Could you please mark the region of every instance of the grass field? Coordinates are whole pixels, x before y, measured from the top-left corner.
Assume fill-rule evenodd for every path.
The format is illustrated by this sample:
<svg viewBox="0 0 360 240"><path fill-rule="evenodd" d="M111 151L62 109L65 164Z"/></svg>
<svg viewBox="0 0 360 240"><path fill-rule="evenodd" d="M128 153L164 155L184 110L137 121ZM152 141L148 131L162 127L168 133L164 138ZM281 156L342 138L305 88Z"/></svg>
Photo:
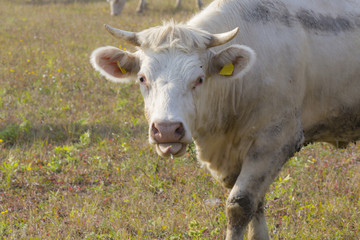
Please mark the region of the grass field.
<svg viewBox="0 0 360 240"><path fill-rule="evenodd" d="M131 49L132 47L111 37L103 28L104 23L127 30L136 31L160 24L163 19L173 18L178 21L184 21L193 15L196 10L193 0L184 1L182 10L175 12L172 1L150 0L147 12L141 16L134 14L137 1L129 0L121 16L110 17L107 1L52 1L0 0L0 220L0 239L222 239L225 233L226 221L224 205L228 193L197 163L193 148L189 148L185 157L173 159L160 159L147 141L147 125L143 115L143 100L136 84L121 85L108 82L94 71L89 63L89 54L97 47L108 45ZM266 211L271 239L360 239L360 144L352 144L345 150L337 150L326 144L315 144L305 148L287 163L267 194Z"/></svg>

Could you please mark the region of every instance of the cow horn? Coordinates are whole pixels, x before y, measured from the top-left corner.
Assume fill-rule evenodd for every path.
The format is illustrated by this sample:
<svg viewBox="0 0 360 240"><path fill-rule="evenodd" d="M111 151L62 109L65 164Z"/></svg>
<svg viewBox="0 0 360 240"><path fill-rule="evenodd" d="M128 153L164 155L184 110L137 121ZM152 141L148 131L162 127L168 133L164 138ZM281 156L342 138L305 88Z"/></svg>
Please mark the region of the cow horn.
<svg viewBox="0 0 360 240"><path fill-rule="evenodd" d="M106 24L104 25L107 31L115 37L121 39L122 39L136 46L141 46L137 37L136 33L132 32L130 32L114 28Z"/></svg>
<svg viewBox="0 0 360 240"><path fill-rule="evenodd" d="M235 37L239 30L238 26L237 28L234 29L230 31L224 33L216 34L212 34L212 37L209 43L208 45L207 43L207 48L209 48L221 45L226 43L233 39Z"/></svg>

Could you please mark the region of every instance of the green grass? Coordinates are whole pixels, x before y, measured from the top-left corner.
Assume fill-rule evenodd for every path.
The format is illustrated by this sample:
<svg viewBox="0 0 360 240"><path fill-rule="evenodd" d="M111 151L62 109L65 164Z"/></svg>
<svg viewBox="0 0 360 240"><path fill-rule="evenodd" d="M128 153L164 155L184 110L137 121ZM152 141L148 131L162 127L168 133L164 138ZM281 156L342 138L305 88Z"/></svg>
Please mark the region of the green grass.
<svg viewBox="0 0 360 240"><path fill-rule="evenodd" d="M147 125L143 115L143 101L137 85L133 84L120 85L108 82L99 76L89 64L89 54L97 47L109 45L132 49L132 47L111 37L103 28L104 22L133 32L159 24L165 19L173 18L178 21L184 21L196 12L193 1L184 1L183 10L174 11L173 3L157 0L149 1L149 10L142 16L134 14L137 1L129 0L121 16L110 17L107 1L41 1L1 0L0 9L0 226L0 239L223 239L225 232L226 221L224 205L228 193L196 162L193 147L184 157L177 159L161 159L147 142ZM360 181L360 146L352 143L347 150L336 150L326 144L315 144L305 148L287 163L276 182L272 185L267 196L266 211L271 239L360 239L360 201L359 197ZM205 204L209 199L218 202L212 205Z"/></svg>

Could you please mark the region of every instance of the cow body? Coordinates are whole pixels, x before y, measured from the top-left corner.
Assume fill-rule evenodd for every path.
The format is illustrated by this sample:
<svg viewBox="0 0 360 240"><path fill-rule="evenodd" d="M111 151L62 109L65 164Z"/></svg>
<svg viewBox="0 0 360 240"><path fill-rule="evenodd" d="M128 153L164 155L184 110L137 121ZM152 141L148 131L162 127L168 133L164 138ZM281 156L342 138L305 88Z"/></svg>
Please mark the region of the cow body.
<svg viewBox="0 0 360 240"><path fill-rule="evenodd" d="M141 47L135 54L104 47L93 52L92 65L110 80L119 81L137 74L145 102L145 112L149 125L149 141L157 146L157 152L164 156L183 154L188 143L193 139L195 143L199 160L203 162L218 181L231 190L226 207L228 220L227 239L242 239L247 225L250 224L249 239L269 239L263 209L263 201L266 191L286 161L305 144L317 141L325 141L341 147L360 138L360 1L312 0L299 1L289 0L253 0L231 1L220 0L214 2L183 25L170 23L134 34L110 31L113 35L125 34L123 38ZM227 77L220 72L229 61L235 69ZM126 74L111 66L116 61L119 68L127 69ZM232 36L234 27L240 29L239 34ZM218 37L228 39L220 45ZM213 35L229 30L228 34Z"/></svg>
<svg viewBox="0 0 360 240"><path fill-rule="evenodd" d="M126 0L107 0L110 4L110 11L111 15L118 15L121 13L124 6L126 2ZM147 3L145 0L139 0L138 5L136 11L137 13L141 13L145 10ZM176 9L177 9L181 8L182 0L176 0ZM202 5L202 0L195 0L198 8L201 9Z"/></svg>
<svg viewBox="0 0 360 240"><path fill-rule="evenodd" d="M219 121L217 116L225 117L224 109L229 109L229 102L236 102L232 108L237 110L254 111L258 107L254 113L244 114L248 118L248 126L244 120L239 120L241 131L251 131L267 126L274 120L274 134L281 131L284 119L296 114L305 137L304 142L325 141L336 145L356 141L360 135L360 28L360 16L353 10L360 6L359 2L319 1L304 2L300 5L297 1L241 1L214 3L207 10L199 14L189 21L189 25L215 33L233 29L239 25L241 33L230 43L240 43L251 47L257 55L256 63L241 81L230 83L229 98L235 98L226 100L215 98L210 89L208 99L203 98L203 112L214 114L205 117L198 122L204 123L205 128L209 128L209 120L214 119L214 125L227 126ZM200 131L198 142L209 140L204 145L204 153L210 156L199 159L208 159L217 155L209 150L218 151L219 147L209 147L214 137L200 137L206 134ZM254 133L243 134L233 129L227 129L223 139L213 144L215 146L228 145L228 141L238 136L253 135ZM231 12L238 7L237 15L217 14L219 6L224 12ZM218 102L224 103L214 111L209 111L209 106L217 106ZM226 118L233 118L240 114L229 113ZM235 123L226 123L232 127L240 127ZM219 89L227 86L211 86L210 88ZM249 103L256 105L249 108ZM240 151L234 150L240 155Z"/></svg>

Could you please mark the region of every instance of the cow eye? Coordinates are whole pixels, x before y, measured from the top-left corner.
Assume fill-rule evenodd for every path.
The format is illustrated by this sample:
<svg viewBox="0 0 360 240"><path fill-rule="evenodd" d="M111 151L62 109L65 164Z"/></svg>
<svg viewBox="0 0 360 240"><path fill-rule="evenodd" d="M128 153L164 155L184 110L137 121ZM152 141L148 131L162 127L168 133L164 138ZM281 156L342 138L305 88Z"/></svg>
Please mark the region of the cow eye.
<svg viewBox="0 0 360 240"><path fill-rule="evenodd" d="M138 79L141 85L142 84L146 84L146 80L145 76L140 75L139 74Z"/></svg>
<svg viewBox="0 0 360 240"><path fill-rule="evenodd" d="M193 88L194 89L198 86L202 84L204 82L204 78L205 77L201 76L199 77L198 77Z"/></svg>

